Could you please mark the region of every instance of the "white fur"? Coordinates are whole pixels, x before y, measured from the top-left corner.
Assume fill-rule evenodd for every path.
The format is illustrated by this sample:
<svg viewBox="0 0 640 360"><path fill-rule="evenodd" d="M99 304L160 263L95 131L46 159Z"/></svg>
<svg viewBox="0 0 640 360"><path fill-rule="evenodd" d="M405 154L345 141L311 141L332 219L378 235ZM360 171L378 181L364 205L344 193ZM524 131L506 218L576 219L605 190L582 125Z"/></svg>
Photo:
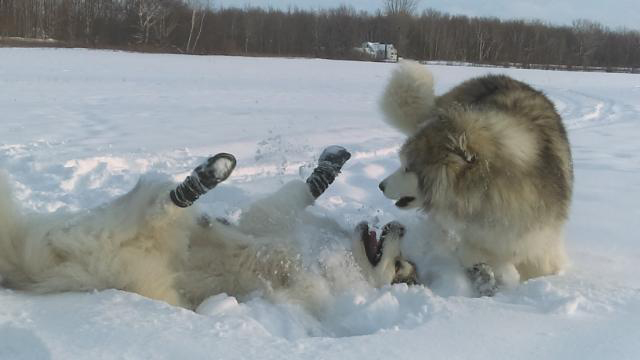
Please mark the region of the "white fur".
<svg viewBox="0 0 640 360"><path fill-rule="evenodd" d="M186 251L189 239L189 228L194 225L192 209L178 209L169 201L168 194L173 184L159 179L143 178L128 194L102 207L78 213L28 214L23 215L13 236L0 239L3 248L10 249L11 258L3 259L0 268L8 285L16 288L44 293L64 291L80 291L93 289L116 288L136 292L152 298L162 299L172 304L184 305L174 283L174 278L179 270L175 265L184 261L188 255ZM2 204L7 207L15 208L14 204Z"/></svg>
<svg viewBox="0 0 640 360"><path fill-rule="evenodd" d="M509 159L513 165L523 168L529 167L536 157L540 149L539 140L534 132L531 131L526 123L513 120L511 115L500 111L491 110L487 111L459 112L459 117L457 120L468 134L491 134L493 140L500 143L495 146L500 148L502 152L509 155Z"/></svg>
<svg viewBox="0 0 640 360"><path fill-rule="evenodd" d="M405 197L411 197L415 199L401 208L405 209L418 208L423 202L423 196L422 196L418 186L419 182L418 177L415 173L408 171L404 165L404 160L401 158L401 166L394 172L382 181L381 184L384 196L393 200L399 200Z"/></svg>
<svg viewBox="0 0 640 360"><path fill-rule="evenodd" d="M405 134L410 135L414 133L419 126L425 119L433 105L435 100L433 85L433 77L430 71L424 66L416 62L408 61L402 61L394 71L388 84L380 101L380 105L385 117L385 121Z"/></svg>
<svg viewBox="0 0 640 360"><path fill-rule="evenodd" d="M516 284L520 280L540 276L540 274L556 274L562 270L566 264L567 258L565 253L561 225L551 226L532 230L517 238L517 234L510 234L501 227L494 229L486 229L460 223L449 219L450 229L456 229L456 236L451 239L455 253L463 266L468 267L478 263L486 263L492 266L497 279L503 284L508 286ZM443 223L448 220L437 219Z"/></svg>
<svg viewBox="0 0 640 360"><path fill-rule="evenodd" d="M368 282L374 286L380 287L391 283L396 273L395 262L400 259L401 253L400 243L401 239L396 233L390 233L385 239L380 260L376 266L372 267L366 257L365 251L361 241L358 237L354 237L352 245L354 259L360 265L363 270L363 275Z"/></svg>
<svg viewBox="0 0 640 360"><path fill-rule="evenodd" d="M359 277L369 279L373 285L389 284L393 276L393 265L375 268L367 261L361 242L354 242L356 263L348 253L335 267L325 266L324 273L310 271L308 265L300 262L300 250L295 240L295 227L308 224L311 214L302 210L314 201L305 182L292 181L270 196L255 203L243 215L238 226L230 226L214 221L207 225L198 224L196 208L178 208L172 204L168 195L174 184L163 179L145 177L127 194L98 208L78 213L23 214L11 199L11 192L3 175L0 179L0 272L5 286L42 293L113 288L129 291L176 305L193 308L207 297L222 292L235 296L243 296L255 291L261 291L276 298L280 297L299 302L312 310L321 309L328 292L352 287ZM333 223L334 229L339 236L350 236ZM389 250L388 258L400 255L398 248ZM319 225L325 227L326 222L319 221Z"/></svg>

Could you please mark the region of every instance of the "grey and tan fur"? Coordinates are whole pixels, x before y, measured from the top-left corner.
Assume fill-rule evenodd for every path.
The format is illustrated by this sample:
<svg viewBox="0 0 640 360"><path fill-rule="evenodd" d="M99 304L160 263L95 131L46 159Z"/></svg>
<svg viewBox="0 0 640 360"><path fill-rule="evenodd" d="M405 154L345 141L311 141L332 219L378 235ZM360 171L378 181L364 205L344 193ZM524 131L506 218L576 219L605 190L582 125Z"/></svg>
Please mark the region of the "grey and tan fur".
<svg viewBox="0 0 640 360"><path fill-rule="evenodd" d="M354 233L344 231L334 222L319 218L303 209L315 202L307 184L301 181L292 181L275 193L254 203L242 216L237 226L217 221L203 221L195 206L184 208L176 207L168 195L177 184L163 179L145 177L127 194L95 209L72 213L35 214L24 211L13 201L6 176L0 172L0 284L5 287L40 293L116 288L192 309L208 296L222 292L241 297L259 290L273 298L297 302L312 311L320 311L327 294L356 286L355 282L380 286L398 281L407 281L415 277L412 265L401 258L399 242L402 235L401 229L394 227L386 237L379 261L376 265L367 258L364 247L367 240L360 228ZM312 271L300 261L294 228L310 222L317 231L331 231L338 236L352 237L353 254L346 253L344 261L338 266L326 266L323 273Z"/></svg>
<svg viewBox="0 0 640 360"><path fill-rule="evenodd" d="M401 208L419 208L428 213L428 220L442 228L442 240L450 246L465 268L484 262L493 268L499 281L505 283L558 273L566 264L563 229L568 217L573 181L572 161L566 131L552 102L542 93L521 82L503 75L489 75L468 80L440 96L434 96L432 75L424 66L414 63L403 63L394 73L381 100L381 105L387 122L409 136L400 150L401 168L380 184L381 190Z"/></svg>

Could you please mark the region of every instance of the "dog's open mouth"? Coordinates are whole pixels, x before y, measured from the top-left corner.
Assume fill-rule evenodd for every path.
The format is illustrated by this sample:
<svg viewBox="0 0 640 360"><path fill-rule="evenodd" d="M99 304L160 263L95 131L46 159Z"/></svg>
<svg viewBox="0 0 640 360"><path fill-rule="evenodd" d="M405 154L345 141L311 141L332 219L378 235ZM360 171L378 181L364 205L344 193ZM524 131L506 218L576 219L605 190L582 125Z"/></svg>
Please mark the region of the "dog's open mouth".
<svg viewBox="0 0 640 360"><path fill-rule="evenodd" d="M400 208L406 207L407 206L417 198L413 197L410 197L406 196L408 197L403 197L396 202L395 205L396 206Z"/></svg>
<svg viewBox="0 0 640 360"><path fill-rule="evenodd" d="M377 240L377 236L375 230L369 228L368 224L362 222L359 226L361 239L363 243L366 255L371 265L376 266L380 260L382 253L381 247L382 243Z"/></svg>

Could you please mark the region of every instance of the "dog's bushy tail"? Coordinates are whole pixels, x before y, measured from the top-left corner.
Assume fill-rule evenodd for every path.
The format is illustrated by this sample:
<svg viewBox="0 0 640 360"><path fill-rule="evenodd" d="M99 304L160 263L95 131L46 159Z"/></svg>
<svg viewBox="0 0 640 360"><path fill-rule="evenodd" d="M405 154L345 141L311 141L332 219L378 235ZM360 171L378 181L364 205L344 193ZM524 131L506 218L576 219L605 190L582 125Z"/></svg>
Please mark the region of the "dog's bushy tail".
<svg viewBox="0 0 640 360"><path fill-rule="evenodd" d="M17 255L14 242L19 230L21 219L20 214L15 202L8 179L8 175L4 171L0 170L0 284L4 273L6 275L10 272L15 271L15 263Z"/></svg>
<svg viewBox="0 0 640 360"><path fill-rule="evenodd" d="M434 105L435 99L432 73L424 66L416 62L410 61L402 61L394 71L380 101L380 106L385 116L385 121L402 132L408 135L414 134L420 124L425 120L427 115Z"/></svg>

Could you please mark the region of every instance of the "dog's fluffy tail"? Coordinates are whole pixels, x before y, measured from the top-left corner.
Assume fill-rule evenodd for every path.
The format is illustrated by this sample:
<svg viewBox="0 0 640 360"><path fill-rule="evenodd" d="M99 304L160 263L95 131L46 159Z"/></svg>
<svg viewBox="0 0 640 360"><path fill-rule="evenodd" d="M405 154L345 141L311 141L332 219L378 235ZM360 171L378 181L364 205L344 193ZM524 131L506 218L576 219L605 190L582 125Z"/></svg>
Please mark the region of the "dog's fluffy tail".
<svg viewBox="0 0 640 360"><path fill-rule="evenodd" d="M380 101L380 106L385 116L385 121L402 132L408 135L412 135L418 128L434 105L435 99L433 81L433 77L430 71L424 66L416 62L408 61L402 61L393 73Z"/></svg>
<svg viewBox="0 0 640 360"><path fill-rule="evenodd" d="M2 277L12 272L16 271L16 266L15 262L17 256L14 242L20 227L21 219L19 215L19 210L16 206L6 172L0 170L0 285L2 282Z"/></svg>

